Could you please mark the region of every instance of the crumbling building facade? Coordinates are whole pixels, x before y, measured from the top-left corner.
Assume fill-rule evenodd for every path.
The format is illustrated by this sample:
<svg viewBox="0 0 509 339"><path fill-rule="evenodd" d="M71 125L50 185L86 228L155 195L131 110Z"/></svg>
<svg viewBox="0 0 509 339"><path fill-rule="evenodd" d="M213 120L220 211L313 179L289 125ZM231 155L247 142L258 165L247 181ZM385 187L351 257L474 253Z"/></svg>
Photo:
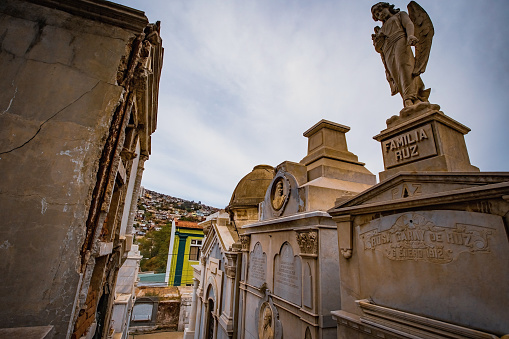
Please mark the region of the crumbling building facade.
<svg viewBox="0 0 509 339"><path fill-rule="evenodd" d="M0 330L9 331L20 327L38 329L48 338L104 337L114 334L111 318L118 270L126 259L132 244L132 224L144 163L150 155L151 134L156 130L158 89L163 52L158 23L150 25L143 12L105 1L4 0L0 4L0 136L0 169L3 179L0 185L0 258L0 300L3 306L0 312Z"/></svg>

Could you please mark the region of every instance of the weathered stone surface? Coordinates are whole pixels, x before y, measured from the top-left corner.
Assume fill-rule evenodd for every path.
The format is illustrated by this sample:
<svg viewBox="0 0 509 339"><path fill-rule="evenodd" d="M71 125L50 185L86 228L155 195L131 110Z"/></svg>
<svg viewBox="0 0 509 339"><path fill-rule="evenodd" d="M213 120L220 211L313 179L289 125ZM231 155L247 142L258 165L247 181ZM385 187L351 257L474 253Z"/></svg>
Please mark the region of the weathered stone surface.
<svg viewBox="0 0 509 339"><path fill-rule="evenodd" d="M42 339L51 338L53 331L53 326L36 326L32 327L26 327L8 328L4 328L0 329L0 338L14 338L37 339Z"/></svg>
<svg viewBox="0 0 509 339"><path fill-rule="evenodd" d="M250 254L249 259L247 281L250 284L257 287L261 287L266 280L267 275L267 257L262 248L261 244L259 242L255 244L252 252Z"/></svg>
<svg viewBox="0 0 509 339"><path fill-rule="evenodd" d="M232 195L229 205L225 208L226 212L234 217L238 227L243 225L258 220L258 205L264 198L267 188L274 176L274 167L267 165L258 165L253 168L253 170L241 179L237 185Z"/></svg>
<svg viewBox="0 0 509 339"><path fill-rule="evenodd" d="M374 139L381 142L385 171L379 173L381 181L399 172L404 171L472 172L480 171L476 166L471 166L464 138L470 129L434 108L429 107L408 119L403 120L380 132Z"/></svg>
<svg viewBox="0 0 509 339"><path fill-rule="evenodd" d="M70 337L75 325L85 332L94 320L100 290L87 292L93 271L84 273L83 263L90 259L88 269L94 270L95 258L81 257L87 219L102 152L110 129L112 117L124 99L126 87L117 84L117 73L124 57L128 57L135 34L142 32L147 23L143 13L113 4L76 1L69 2L21 1L6 0L0 3L0 36L2 40L0 51L0 67L2 71L0 86L0 170L3 175L0 191L0 217L4 222L0 232L0 271L0 300L4 306L0 312L0 327L55 325L52 337ZM118 17L133 19L138 24L114 26L115 10ZM90 306L76 324L78 299ZM98 258L97 262L102 261L95 278L101 282L105 259ZM110 23L106 24L92 15L101 6L100 17ZM120 262L118 250L111 262ZM115 137L123 144L120 132ZM152 119L152 112L143 112L148 116Z"/></svg>
<svg viewBox="0 0 509 339"><path fill-rule="evenodd" d="M302 277L301 260L299 256L294 256L294 252L290 244L286 243L281 247L280 253L275 256L274 271L274 293L282 298L300 306L302 302L301 296L302 284Z"/></svg>
<svg viewBox="0 0 509 339"><path fill-rule="evenodd" d="M375 50L381 54L388 82L389 82L392 96L399 92L406 107L427 101L430 93L430 89L425 90L420 75L425 71L431 47L434 30L433 25L427 13L414 0L408 4L408 13L399 10L385 2L380 2L372 6L371 11L373 20L383 22L382 27L376 26L372 37ZM415 58L412 50L410 46L415 46Z"/></svg>
<svg viewBox="0 0 509 339"><path fill-rule="evenodd" d="M329 211L338 224L338 238L341 252L350 249L351 257L340 256L341 286L341 310L382 325L384 316L371 318L372 312L359 307L355 301L361 299L367 299L390 310L397 310L421 316L427 327L423 333L428 333L439 327L455 333L474 333L476 329L484 333L472 337L489 338L489 333L500 334L509 332L503 306L509 302L507 284L500 285L500 281L507 281L509 269L506 259L509 252L505 226L509 205L506 198L509 192L509 173L402 173L383 182ZM392 333L403 328L397 322L383 325ZM401 317L408 326L411 315ZM338 320L338 326L350 326L345 322ZM454 330L455 324L466 328ZM354 239L348 249L348 238ZM445 325L437 325L439 320ZM342 314L338 319L349 315Z"/></svg>

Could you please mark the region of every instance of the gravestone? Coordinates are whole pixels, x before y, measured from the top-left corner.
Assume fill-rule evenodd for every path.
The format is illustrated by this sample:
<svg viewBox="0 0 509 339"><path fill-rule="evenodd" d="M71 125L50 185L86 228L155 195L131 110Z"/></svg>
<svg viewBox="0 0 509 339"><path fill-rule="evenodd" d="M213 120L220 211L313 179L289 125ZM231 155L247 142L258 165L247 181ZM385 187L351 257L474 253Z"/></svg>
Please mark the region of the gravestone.
<svg viewBox="0 0 509 339"><path fill-rule="evenodd" d="M266 280L267 259L266 255L263 251L261 244L257 242L254 247L252 252L250 253L248 271L248 280L247 278L248 283L252 285L257 287L261 287Z"/></svg>
<svg viewBox="0 0 509 339"><path fill-rule="evenodd" d="M299 256L295 256L292 248L289 243L284 243L279 254L275 256L274 273L274 294L279 296L297 305L301 305L301 261Z"/></svg>

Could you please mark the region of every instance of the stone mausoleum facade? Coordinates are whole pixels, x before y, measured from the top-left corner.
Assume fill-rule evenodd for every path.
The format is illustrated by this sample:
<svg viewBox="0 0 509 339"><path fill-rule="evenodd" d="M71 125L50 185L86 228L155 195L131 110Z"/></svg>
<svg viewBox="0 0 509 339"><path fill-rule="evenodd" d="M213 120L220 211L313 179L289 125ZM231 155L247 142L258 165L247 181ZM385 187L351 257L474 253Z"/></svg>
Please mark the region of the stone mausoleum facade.
<svg viewBox="0 0 509 339"><path fill-rule="evenodd" d="M134 253L128 261L128 254L132 248L132 225L144 163L151 153L151 134L156 130L158 89L163 53L158 23L150 25L143 12L105 1L4 0L0 4L0 67L2 74L0 81L0 172L3 176L0 186L0 216L2 223L0 230L0 332L3 336L24 338L33 333L45 338L115 337L125 339L128 314L132 305L132 288L123 285L130 280L140 258ZM118 272L127 259L129 267L121 275L121 289L116 289ZM115 321L111 322L113 305L117 305Z"/></svg>
<svg viewBox="0 0 509 339"><path fill-rule="evenodd" d="M335 338L339 339L404 338L448 339L453 338L507 338L509 320L506 308L509 303L508 276L509 172L482 172L470 163L464 137L471 130L440 111L439 106L426 103L405 110L407 114L387 120L387 128L374 138L381 142L385 168L377 185L374 178L347 148L345 135L349 127L323 120L304 133L308 140L308 154L300 163L284 162L275 168L265 165L258 166L240 181L226 210L230 216L229 222L218 217L206 238L201 264L195 267L195 292L190 321L185 338L257 338Z"/></svg>

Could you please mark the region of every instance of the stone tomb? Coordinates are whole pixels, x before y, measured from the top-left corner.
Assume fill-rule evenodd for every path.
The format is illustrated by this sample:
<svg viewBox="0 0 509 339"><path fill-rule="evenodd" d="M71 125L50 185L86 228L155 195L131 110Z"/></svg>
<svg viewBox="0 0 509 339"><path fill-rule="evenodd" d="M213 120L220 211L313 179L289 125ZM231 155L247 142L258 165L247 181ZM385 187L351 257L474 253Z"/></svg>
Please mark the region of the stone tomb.
<svg viewBox="0 0 509 339"><path fill-rule="evenodd" d="M341 307L333 312L338 328L338 339L383 337L388 338L496 338L509 333L509 319L507 309L509 302L509 248L507 229L509 222L509 173L483 173L470 164L463 136L469 129L438 111L437 105L424 104L413 108L419 112L388 120L388 128L374 138L381 142L384 159L385 171L380 174L381 182L347 201L339 201L329 213L337 223L340 272Z"/></svg>
<svg viewBox="0 0 509 339"><path fill-rule="evenodd" d="M336 277L338 268L335 256L337 249L335 225L327 213L322 211L312 211L242 226L246 233L241 237L249 238L253 247L249 252L245 251L248 263L245 267L248 279L240 282L243 298L241 315L244 338L258 338L262 304L268 302L273 303L278 315L275 321L281 321L281 330L285 337L295 338L304 337L306 331L312 333L312 338L335 338L336 334L330 311L339 300L339 291L329 288L337 283ZM322 298L324 293L335 298Z"/></svg>
<svg viewBox="0 0 509 339"><path fill-rule="evenodd" d="M286 161L276 167L276 173L266 191L264 200L260 205L260 221L246 224L239 228L243 252L240 285L239 322L239 338L253 339L266 338L336 338L336 324L333 320L330 312L340 307L340 292L337 287L339 283L336 232L336 225L326 210L333 206L338 197L346 199L372 186L376 179L358 160L356 155L348 151L345 134L349 127L323 120L304 133L308 140L308 153L300 163Z"/></svg>

